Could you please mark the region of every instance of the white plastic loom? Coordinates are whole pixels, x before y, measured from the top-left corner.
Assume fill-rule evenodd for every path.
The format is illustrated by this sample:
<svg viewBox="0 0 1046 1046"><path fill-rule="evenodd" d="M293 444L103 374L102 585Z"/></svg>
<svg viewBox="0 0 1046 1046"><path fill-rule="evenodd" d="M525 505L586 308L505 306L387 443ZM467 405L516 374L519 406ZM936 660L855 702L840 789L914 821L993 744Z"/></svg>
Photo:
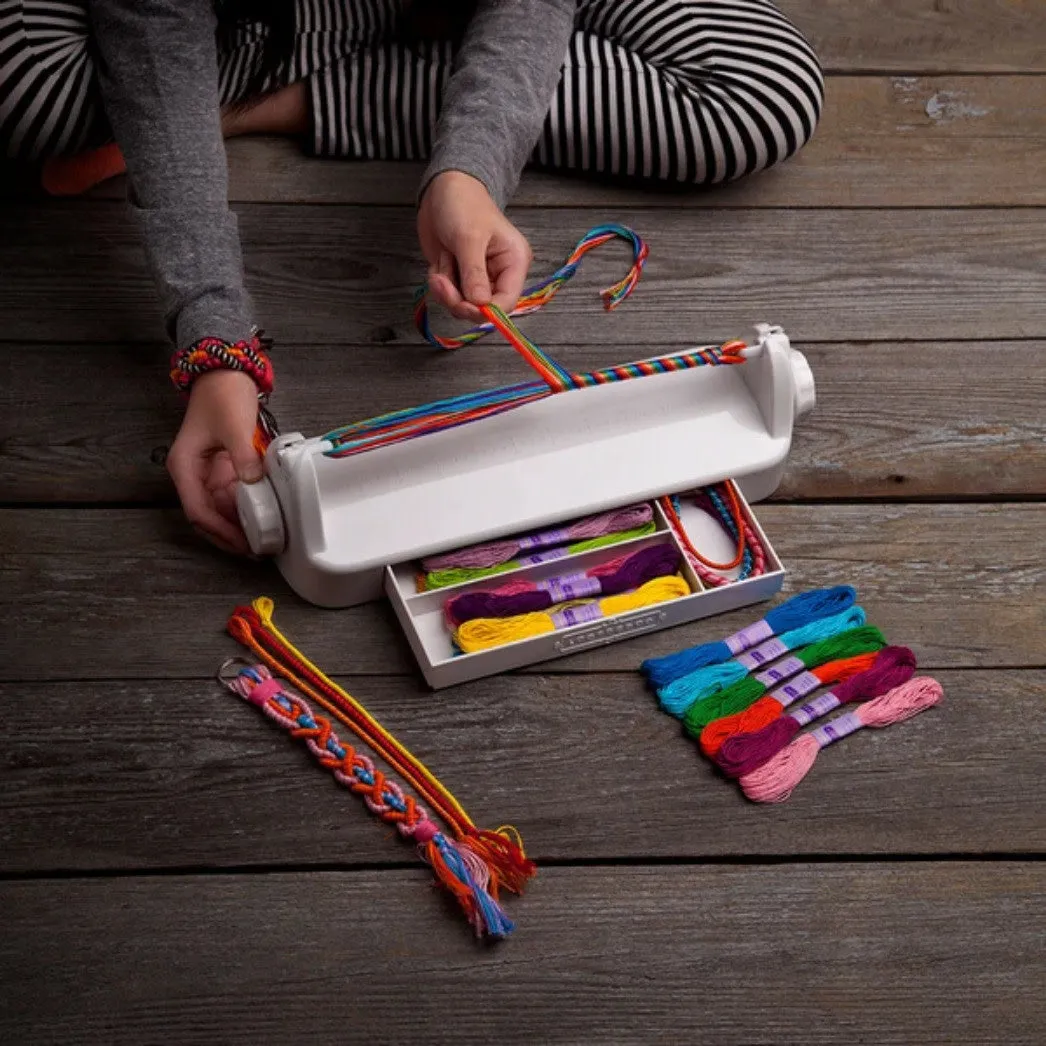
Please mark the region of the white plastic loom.
<svg viewBox="0 0 1046 1046"><path fill-rule="evenodd" d="M653 375L554 395L482 421L342 459L325 456L331 442L294 433L276 437L266 455L267 479L238 489L239 517L254 553L273 556L290 586L307 601L326 607L347 607L378 598L384 589L393 601L430 682L437 686L544 659L577 647L580 637L557 633L550 647L533 638L510 646L535 647L506 656L510 648L500 648L488 666L463 667L486 654L455 657L448 639L436 634L440 607L425 592L415 608L404 604L419 597L409 589L419 558L730 479L736 480L747 502L762 500L777 487L791 443L794 422L815 406L814 379L805 357L791 346L782 328L761 324L745 351L744 365L705 367ZM653 620L644 631L752 602L779 590L783 574L775 558L769 575L674 601L672 613ZM613 620L583 627L594 645L619 637ZM433 628L418 622L427 615L437 622Z"/></svg>

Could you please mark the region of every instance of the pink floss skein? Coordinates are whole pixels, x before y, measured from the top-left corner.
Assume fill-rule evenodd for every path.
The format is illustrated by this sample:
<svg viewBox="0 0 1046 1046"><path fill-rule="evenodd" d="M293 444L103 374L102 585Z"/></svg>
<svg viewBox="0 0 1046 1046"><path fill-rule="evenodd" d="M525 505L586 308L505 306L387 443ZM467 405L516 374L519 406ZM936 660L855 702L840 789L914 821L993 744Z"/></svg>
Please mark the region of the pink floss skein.
<svg viewBox="0 0 1046 1046"><path fill-rule="evenodd" d="M911 679L917 666L913 651L905 647L889 646L880 651L869 668L834 686L826 692L755 731L734 734L724 741L714 755L714 761L728 777L741 777L756 770L789 744L807 724L828 714L844 704L855 704L876 699Z"/></svg>
<svg viewBox="0 0 1046 1046"><path fill-rule="evenodd" d="M882 728L908 719L938 704L943 698L943 689L937 681L929 677L916 677L871 701L798 738L758 769L741 777L739 782L745 795L755 802L774 803L785 801L814 765L820 749L864 727Z"/></svg>
<svg viewBox="0 0 1046 1046"><path fill-rule="evenodd" d="M519 552L556 547L644 526L653 519L653 508L648 504L640 504L587 517L562 527L523 537L477 545L449 553L429 557L422 559L422 568L426 573L453 568L486 568L500 565L513 559Z"/></svg>

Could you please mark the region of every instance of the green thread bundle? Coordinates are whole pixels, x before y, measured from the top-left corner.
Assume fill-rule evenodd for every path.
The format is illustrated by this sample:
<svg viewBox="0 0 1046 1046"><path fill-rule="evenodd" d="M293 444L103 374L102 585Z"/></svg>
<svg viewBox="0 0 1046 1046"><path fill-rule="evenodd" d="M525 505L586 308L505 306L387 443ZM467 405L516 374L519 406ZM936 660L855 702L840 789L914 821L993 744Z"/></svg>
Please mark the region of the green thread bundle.
<svg viewBox="0 0 1046 1046"><path fill-rule="evenodd" d="M602 548L633 539L646 536L655 532L656 524L652 521L639 527L583 540L567 546L563 549L540 553L525 559L516 559L490 567L458 567L432 571L424 575L426 590L439 589L500 574L539 562L548 561Z"/></svg>
<svg viewBox="0 0 1046 1046"><path fill-rule="evenodd" d="M697 739L708 724L716 720L743 712L779 680L769 683L761 681L767 673L743 678L720 692L694 702L682 717L687 734ZM864 625L802 648L791 656L801 664L796 671L803 667L812 668L828 662L874 652L884 648L887 644L885 637L877 627Z"/></svg>

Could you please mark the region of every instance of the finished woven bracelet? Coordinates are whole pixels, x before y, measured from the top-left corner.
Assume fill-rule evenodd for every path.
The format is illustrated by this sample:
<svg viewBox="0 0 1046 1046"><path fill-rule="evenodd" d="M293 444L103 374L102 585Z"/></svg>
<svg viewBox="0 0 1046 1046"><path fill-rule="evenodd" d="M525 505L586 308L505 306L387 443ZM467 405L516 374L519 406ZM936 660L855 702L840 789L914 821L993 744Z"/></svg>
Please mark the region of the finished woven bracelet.
<svg viewBox="0 0 1046 1046"><path fill-rule="evenodd" d="M273 368L265 350L269 343L260 331L252 333L250 339L231 343L218 338L206 337L189 346L174 353L171 360L170 378L177 389L184 394L188 394L196 378L207 372L221 369L239 371L248 375L256 384L262 397L267 397L273 390Z"/></svg>

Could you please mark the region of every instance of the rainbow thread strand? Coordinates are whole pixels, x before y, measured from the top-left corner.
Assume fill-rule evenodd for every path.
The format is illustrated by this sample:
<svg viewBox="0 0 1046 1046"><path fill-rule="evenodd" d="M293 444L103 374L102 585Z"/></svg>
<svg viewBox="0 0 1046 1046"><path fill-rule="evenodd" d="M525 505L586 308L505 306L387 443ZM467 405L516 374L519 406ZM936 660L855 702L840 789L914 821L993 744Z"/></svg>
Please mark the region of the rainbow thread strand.
<svg viewBox="0 0 1046 1046"><path fill-rule="evenodd" d="M648 246L633 230L618 224L610 223L593 228L579 241L562 265L549 277L524 291L510 315L514 317L534 312L548 304L558 292L578 271L583 258L589 251L618 238L625 240L631 244L633 251L633 265L623 279L600 293L605 309L611 312L635 289L649 254ZM496 329L493 321L477 326L457 336L441 337L434 334L429 323L426 288L421 286L416 293L414 315L416 328L434 346L449 350L461 348L490 334Z"/></svg>
<svg viewBox="0 0 1046 1046"><path fill-rule="evenodd" d="M326 718L314 714L304 699L292 693L270 674L264 666L243 666L232 680L221 678L226 687L256 707L295 738L302 741L320 765L331 771L338 782L360 797L371 813L417 844L419 854L433 869L439 882L453 894L465 913L477 936L505 937L515 928L498 903L495 884L491 883L485 866L449 839L429 817L424 807L374 765L373 760L342 743Z"/></svg>
<svg viewBox="0 0 1046 1046"><path fill-rule="evenodd" d="M492 897L502 887L518 894L537 869L526 856L517 832L508 825L490 831L478 828L460 803L429 769L391 734L355 699L331 680L288 641L276 627L272 619L273 601L262 596L249 606L236 607L226 626L232 636L256 655L274 675L285 679L304 695L346 726L414 790L450 829L459 848L468 853L470 861L481 861Z"/></svg>
<svg viewBox="0 0 1046 1046"><path fill-rule="evenodd" d="M343 458L489 418L558 393L705 366L744 364L744 341L732 340L719 347L711 346L585 373L572 373L548 356L520 330L511 317L532 313L548 303L577 270L586 252L620 237L633 247L633 265L623 279L601 293L605 308L614 309L634 290L648 255L648 248L635 232L623 226L611 224L597 227L583 237L563 265L550 277L525 292L510 315L492 303L479 308L488 321L456 337L439 337L431 331L424 287L418 292L415 303L415 325L428 342L443 349L458 349L497 331L537 374L540 380L471 393L393 412L331 430L322 438L331 444L324 454L334 458Z"/></svg>

